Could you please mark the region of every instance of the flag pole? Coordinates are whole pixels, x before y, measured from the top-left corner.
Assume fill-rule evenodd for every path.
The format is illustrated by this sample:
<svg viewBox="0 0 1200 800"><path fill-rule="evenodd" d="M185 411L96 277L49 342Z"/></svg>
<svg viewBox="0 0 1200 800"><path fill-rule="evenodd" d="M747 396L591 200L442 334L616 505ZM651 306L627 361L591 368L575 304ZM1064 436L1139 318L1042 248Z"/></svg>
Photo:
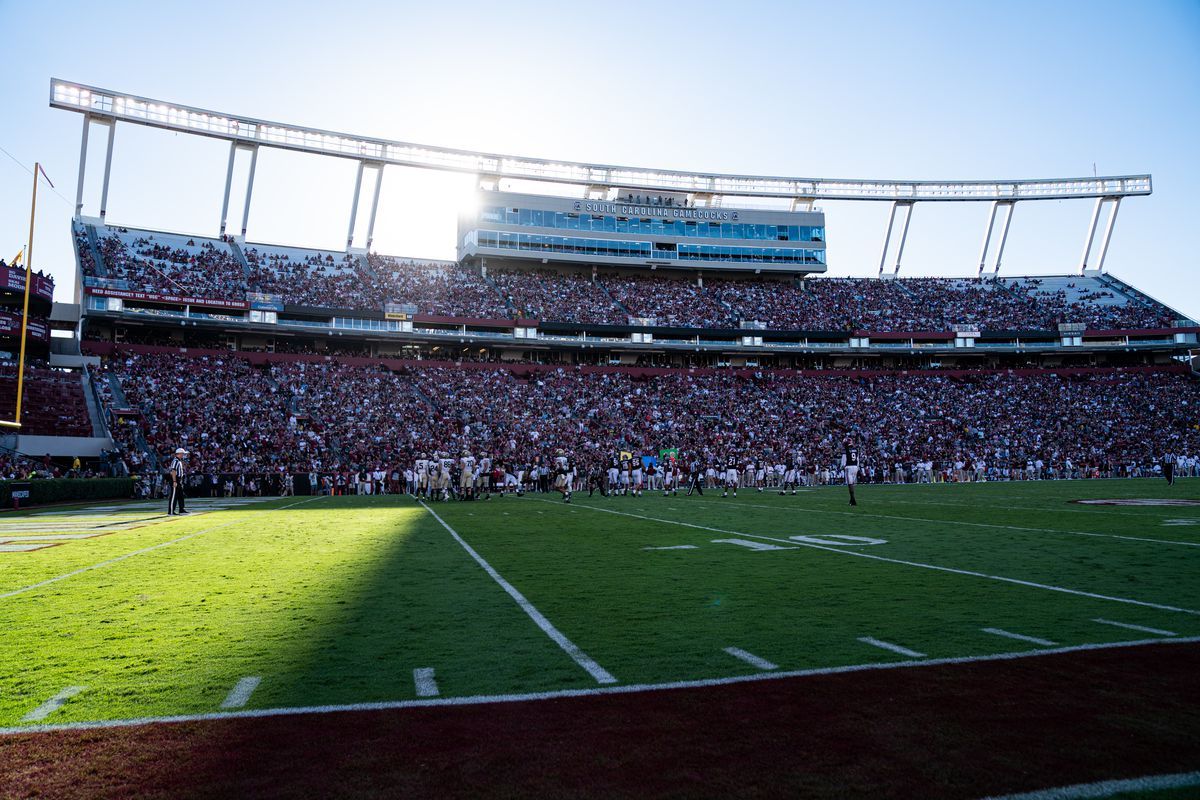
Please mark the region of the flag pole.
<svg viewBox="0 0 1200 800"><path fill-rule="evenodd" d="M15 417L16 428L20 428L21 420L23 393L23 385L28 327L29 303L32 280L32 264L38 178L41 168L40 163L35 163L31 204L29 237L25 253L25 283L18 368L18 374Z"/></svg>

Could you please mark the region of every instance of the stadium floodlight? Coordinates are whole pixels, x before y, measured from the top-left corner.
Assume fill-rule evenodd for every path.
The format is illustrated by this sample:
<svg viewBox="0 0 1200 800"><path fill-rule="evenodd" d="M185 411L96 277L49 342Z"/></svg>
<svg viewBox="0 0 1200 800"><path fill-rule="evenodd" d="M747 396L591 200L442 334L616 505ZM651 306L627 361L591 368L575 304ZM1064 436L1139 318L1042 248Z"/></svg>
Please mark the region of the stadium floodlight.
<svg viewBox="0 0 1200 800"><path fill-rule="evenodd" d="M921 202L1110 198L1152 193L1151 175L1002 180L936 181L862 180L739 175L605 165L486 153L375 138L291 125L175 104L52 78L49 105L109 123L120 121L226 140L243 147L264 146L368 162L582 186L598 185L654 191L694 192L717 195L795 199Z"/></svg>

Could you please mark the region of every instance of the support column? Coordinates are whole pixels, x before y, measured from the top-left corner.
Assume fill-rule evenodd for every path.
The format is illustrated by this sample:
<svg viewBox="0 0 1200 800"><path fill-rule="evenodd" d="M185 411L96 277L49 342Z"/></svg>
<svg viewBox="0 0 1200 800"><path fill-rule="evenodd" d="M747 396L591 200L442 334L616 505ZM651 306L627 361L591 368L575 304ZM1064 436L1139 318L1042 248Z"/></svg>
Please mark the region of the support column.
<svg viewBox="0 0 1200 800"><path fill-rule="evenodd" d="M1121 198L1117 197L1112 199L1112 208L1106 226L1102 246L1097 265L1097 270L1103 272L1106 257Z"/></svg>
<svg viewBox="0 0 1200 800"><path fill-rule="evenodd" d="M375 224L378 205L384 168L384 163L377 164L377 170L368 224L366 250L370 251L373 241L373 232Z"/></svg>
<svg viewBox="0 0 1200 800"><path fill-rule="evenodd" d="M881 253L878 273L878 277L882 277L887 254L889 247L891 234L893 227L898 203L894 201L892 205L889 220Z"/></svg>
<svg viewBox="0 0 1200 800"><path fill-rule="evenodd" d="M353 191L351 210L348 231L346 247L348 251L352 246L360 194L363 174L365 167L365 162L359 160L356 176L355 185Z"/></svg>
<svg viewBox="0 0 1200 800"><path fill-rule="evenodd" d="M1015 201L1007 203L1008 208L1006 213L996 257L994 277L998 274L1001 264L1003 254L1013 214L1015 210Z"/></svg>
<svg viewBox="0 0 1200 800"><path fill-rule="evenodd" d="M109 128L107 141L106 156L103 180L100 210L100 216L102 220L105 218L111 170L112 157L116 123L115 120L107 123Z"/></svg>
<svg viewBox="0 0 1200 800"><path fill-rule="evenodd" d="M224 189L223 202L220 220L220 235L224 236L227 224L227 218L235 158L237 150L237 146L236 142L231 142L228 163L226 180Z"/></svg>
<svg viewBox="0 0 1200 800"><path fill-rule="evenodd" d="M899 244L894 272L894 276L898 275L901 265L901 261L911 218L916 205L911 202L907 204L907 213L906 213Z"/></svg>
<svg viewBox="0 0 1200 800"><path fill-rule="evenodd" d="M988 223L986 228L980 255L979 260L978 276L982 276L986 263L986 257L995 220L999 203L996 200L992 205Z"/></svg>
<svg viewBox="0 0 1200 800"><path fill-rule="evenodd" d="M1079 270L1081 275L1087 268L1087 261L1093 242L1097 224L1104 198L1100 196L1096 202L1082 253Z"/></svg>
<svg viewBox="0 0 1200 800"><path fill-rule="evenodd" d="M78 219L81 215L83 204L83 196L85 180L88 142L91 119L89 114L84 114L81 141L75 212L75 217Z"/></svg>
<svg viewBox="0 0 1200 800"><path fill-rule="evenodd" d="M251 201L253 185L255 176L258 147L256 144L251 151L251 159L248 177L241 230L241 234L244 240L247 230Z"/></svg>

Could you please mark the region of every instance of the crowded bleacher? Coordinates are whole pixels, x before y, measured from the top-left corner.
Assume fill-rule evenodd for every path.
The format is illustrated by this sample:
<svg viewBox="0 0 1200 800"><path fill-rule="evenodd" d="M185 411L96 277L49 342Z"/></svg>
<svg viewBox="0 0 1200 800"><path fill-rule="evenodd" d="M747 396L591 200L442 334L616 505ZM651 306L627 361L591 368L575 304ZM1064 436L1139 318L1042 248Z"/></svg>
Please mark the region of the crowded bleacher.
<svg viewBox="0 0 1200 800"><path fill-rule="evenodd" d="M1026 477L1027 463L1076 477L1131 474L1149 468L1166 453L1200 455L1200 383L1180 372L1105 370L1084 374L986 372L950 376L884 373L796 378L785 371L738 376L713 370L649 375L628 371L565 369L535 371L498 367L469 369L440 365L398 371L328 362L277 361L257 368L235 354L223 357L123 353L106 364L145 416L146 439L163 459L177 445L193 450L197 471L226 473L331 472L404 466L420 451L488 452L510 464L530 463L561 446L583 459L607 459L620 448L649 453L670 446L700 457L832 464L845 434L862 441L874 470L926 463L983 462L992 478Z"/></svg>
<svg viewBox="0 0 1200 800"><path fill-rule="evenodd" d="M543 321L597 325L625 325L632 319L650 319L661 326L707 328L734 327L746 322L759 322L768 329L827 331L949 331L955 326L975 325L984 330L1054 330L1059 323L1081 323L1092 329L1156 329L1170 326L1174 315L1165 306L1103 277L979 279L969 278L835 278L785 279L751 276L706 277L609 271L593 275L591 269L492 269L485 275L453 262L427 262L374 254L366 256L263 245L245 245L243 266L232 242L110 228L98 240L99 264L82 227L75 234L81 269L90 278L120 282L121 288L222 300L244 300L248 291L277 295L288 305L380 312L386 303L411 304L419 314L459 318L531 318Z"/></svg>

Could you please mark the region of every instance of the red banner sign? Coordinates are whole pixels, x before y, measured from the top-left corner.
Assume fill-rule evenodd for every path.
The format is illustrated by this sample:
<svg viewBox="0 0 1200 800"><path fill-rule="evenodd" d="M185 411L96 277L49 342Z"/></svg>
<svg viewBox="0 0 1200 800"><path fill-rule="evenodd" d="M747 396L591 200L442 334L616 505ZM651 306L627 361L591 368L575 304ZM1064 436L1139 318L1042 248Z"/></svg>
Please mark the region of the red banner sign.
<svg viewBox="0 0 1200 800"><path fill-rule="evenodd" d="M251 305L243 300L210 299L186 296L159 294L128 290L101 288L88 288L90 293L96 296L120 298L124 300L207 307L234 309L248 309Z"/></svg>
<svg viewBox="0 0 1200 800"><path fill-rule="evenodd" d="M21 332L21 316L0 311L0 336L10 336L19 337ZM31 319L28 324L27 329L29 339L39 341L48 342L50 338L49 328L43 320Z"/></svg>
<svg viewBox="0 0 1200 800"><path fill-rule="evenodd" d="M23 293L25 289L25 273L24 269L13 267L7 267L0 271L0 290L5 290ZM32 278L31 295L36 295L48 301L52 300L54 285L53 280L48 277L34 274Z"/></svg>

